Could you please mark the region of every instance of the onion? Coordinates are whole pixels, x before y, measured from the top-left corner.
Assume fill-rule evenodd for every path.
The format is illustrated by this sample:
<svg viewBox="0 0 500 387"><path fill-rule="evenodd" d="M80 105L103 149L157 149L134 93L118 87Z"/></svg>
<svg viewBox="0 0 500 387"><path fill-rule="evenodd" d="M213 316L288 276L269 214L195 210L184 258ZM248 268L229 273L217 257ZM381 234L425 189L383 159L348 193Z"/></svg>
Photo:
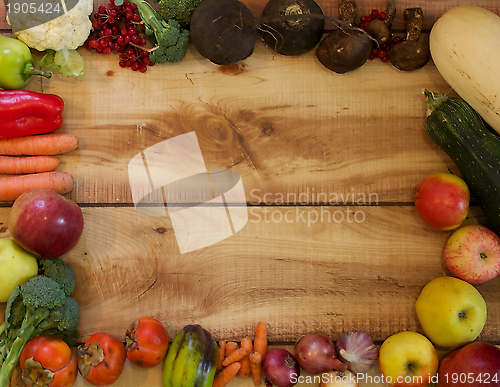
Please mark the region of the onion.
<svg viewBox="0 0 500 387"><path fill-rule="evenodd" d="M273 384L278 387L292 387L297 383L300 375L300 368L294 356L288 350L277 348L273 348L266 353L263 363L263 368L266 378Z"/></svg>
<svg viewBox="0 0 500 387"><path fill-rule="evenodd" d="M374 344L372 337L366 331L360 331L358 332L347 332L343 334L335 344L339 359L346 364L348 369L355 373L364 373L370 370L378 358L378 349Z"/></svg>
<svg viewBox="0 0 500 387"><path fill-rule="evenodd" d="M307 373L314 374L335 370L345 370L347 366L336 357L335 346L329 338L323 335L317 334L309 334L298 341L295 347L295 355L298 363Z"/></svg>
<svg viewBox="0 0 500 387"><path fill-rule="evenodd" d="M346 370L344 371L333 371L326 373L322 374L321 377L320 387L359 387L359 382L358 384L357 378L350 370Z"/></svg>

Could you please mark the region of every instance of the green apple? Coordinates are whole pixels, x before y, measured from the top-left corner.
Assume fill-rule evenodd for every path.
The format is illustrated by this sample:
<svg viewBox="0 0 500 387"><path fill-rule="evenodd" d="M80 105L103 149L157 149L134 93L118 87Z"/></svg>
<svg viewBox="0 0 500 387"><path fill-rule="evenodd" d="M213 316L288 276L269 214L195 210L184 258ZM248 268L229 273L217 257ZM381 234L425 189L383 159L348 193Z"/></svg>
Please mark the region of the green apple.
<svg viewBox="0 0 500 387"><path fill-rule="evenodd" d="M38 262L36 256L20 247L13 239L1 238L0 241L0 302L6 302L15 287L27 281L33 276L38 274Z"/></svg>
<svg viewBox="0 0 500 387"><path fill-rule="evenodd" d="M439 359L435 348L428 338L417 332L405 331L393 335L388 338L382 343L379 354L379 366L385 382L392 386L399 387L420 387L427 386L433 379L437 373L439 364Z"/></svg>
<svg viewBox="0 0 500 387"><path fill-rule="evenodd" d="M448 348L461 346L473 341L478 337L485 325L487 313L486 304L482 296L474 286L458 278L445 276L436 278L425 285L417 299L415 307L417 316L425 335L436 345Z"/></svg>

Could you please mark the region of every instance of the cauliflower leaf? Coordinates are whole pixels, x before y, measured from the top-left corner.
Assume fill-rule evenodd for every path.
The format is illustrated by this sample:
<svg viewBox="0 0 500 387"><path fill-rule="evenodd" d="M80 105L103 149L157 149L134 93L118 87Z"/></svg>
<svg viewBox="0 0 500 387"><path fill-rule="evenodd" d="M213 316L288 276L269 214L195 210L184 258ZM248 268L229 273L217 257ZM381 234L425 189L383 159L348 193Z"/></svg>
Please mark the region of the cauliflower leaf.
<svg viewBox="0 0 500 387"><path fill-rule="evenodd" d="M40 60L39 65L41 67L47 67L56 69L62 75L70 77L75 76L81 76L85 75L84 70L84 60L76 50L71 50L67 48L62 49L57 51L52 50L48 50L45 56Z"/></svg>

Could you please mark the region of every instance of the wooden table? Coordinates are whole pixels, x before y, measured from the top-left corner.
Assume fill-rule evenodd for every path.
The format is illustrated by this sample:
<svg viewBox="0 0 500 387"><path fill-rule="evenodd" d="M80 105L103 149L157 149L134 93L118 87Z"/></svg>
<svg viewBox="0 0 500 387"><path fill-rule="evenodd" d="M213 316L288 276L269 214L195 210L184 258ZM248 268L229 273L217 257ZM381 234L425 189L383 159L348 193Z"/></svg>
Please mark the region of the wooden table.
<svg viewBox="0 0 500 387"><path fill-rule="evenodd" d="M152 67L144 74L119 67L117 54L105 55L78 49L85 61L85 77L68 79L57 74L51 79L32 80L27 89L60 95L65 100L64 125L59 131L79 136L79 150L61 156L60 170L73 174L76 186L68 196L82 207L86 226L79 244L64 257L76 270L78 283L73 294L81 306L81 340L98 331L106 331L123 338L127 327L137 318L147 314L162 320L172 338L186 324L197 323L211 331L217 340L238 340L254 333L258 320L269 322L269 340L278 345L289 345L307 333L324 333L334 340L347 330L367 330L379 344L391 334L407 330L422 332L414 311L415 300L425 284L438 276L449 275L442 258L443 246L450 233L429 228L416 215L413 199L419 180L433 172L459 173L450 158L427 137L424 127L426 112L422 88L455 95L430 61L423 69L406 73L378 60L368 62L357 71L341 75L330 72L317 61L314 50L299 57L286 57L275 54L259 40L251 57L236 65L222 68L207 61L191 45L183 62ZM248 222L231 237L201 249L181 254L170 216L152 217L138 213L134 207L127 167L133 157L154 144L194 131L207 169L229 169L238 173L244 190L239 205L247 205ZM479 340L500 343L500 277L477 287L488 304L488 319ZM402 28L402 12L405 7L422 6L426 29L447 9L470 1L400 0L394 28ZM145 372L129 365L115 386L151 386L160 384L161 366ZM385 1L358 0L359 16L384 7ZM0 237L9 237L8 220L11 202L0 208ZM473 203L466 223L486 223L481 210ZM500 14L500 0L482 0L474 3ZM318 1L325 14L337 15L336 1ZM266 1L246 1L254 14L259 16ZM185 192L179 200L190 203L191 192ZM79 377L77 385L88 385Z"/></svg>

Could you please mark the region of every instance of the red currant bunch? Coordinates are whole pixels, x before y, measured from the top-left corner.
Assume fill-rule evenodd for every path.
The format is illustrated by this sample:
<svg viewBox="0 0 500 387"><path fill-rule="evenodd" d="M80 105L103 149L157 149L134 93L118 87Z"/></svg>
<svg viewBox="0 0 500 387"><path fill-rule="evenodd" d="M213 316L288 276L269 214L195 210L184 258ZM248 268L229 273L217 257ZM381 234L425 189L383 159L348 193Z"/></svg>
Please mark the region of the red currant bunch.
<svg viewBox="0 0 500 387"><path fill-rule="evenodd" d="M389 51L394 45L403 39L397 36L393 36L392 31L390 31L391 37L384 43L377 47L373 48L372 52L368 59L373 60L379 58L385 63L389 61L388 55ZM387 16L386 12L373 9L370 15L362 16L360 20L359 28L360 28L366 31L369 23L375 19L385 20Z"/></svg>
<svg viewBox="0 0 500 387"><path fill-rule="evenodd" d="M147 42L144 32L144 24L141 19L140 15L137 11L137 5L129 2L124 2L123 5L115 5L115 0L109 0L107 7L99 6L98 11L94 13L92 23L93 31L83 46L90 50L94 49L99 53L109 54L113 51L118 52L120 60L118 64L122 67L129 67L135 71L139 71L143 73L147 71L147 66L152 66L155 64L149 61L149 52L146 48Z"/></svg>

